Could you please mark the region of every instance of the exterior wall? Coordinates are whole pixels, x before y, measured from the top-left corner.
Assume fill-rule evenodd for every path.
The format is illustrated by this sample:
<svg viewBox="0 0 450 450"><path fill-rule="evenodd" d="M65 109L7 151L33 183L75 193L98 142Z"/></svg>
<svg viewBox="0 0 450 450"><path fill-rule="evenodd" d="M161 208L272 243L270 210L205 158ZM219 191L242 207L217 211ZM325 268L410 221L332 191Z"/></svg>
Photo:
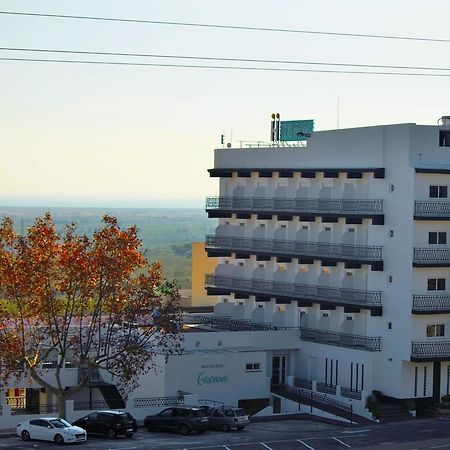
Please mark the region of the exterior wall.
<svg viewBox="0 0 450 450"><path fill-rule="evenodd" d="M383 247L383 271L376 271L365 265L351 270L339 260L333 267L328 267L317 258L306 264L293 257L290 262L280 263L274 255L268 261L259 261L253 255L237 260L236 255L220 258L215 274L222 276L365 290L382 292L383 313L377 318L364 309L350 313L342 307L322 308L317 304L300 308L303 313L301 326L326 332L344 333L381 338L381 352L371 352L299 340L300 353L295 363L295 376L324 382L325 361L339 361L341 385L349 387L350 364L364 365L366 389L377 389L390 396L402 398L433 396L433 362L411 362L411 341L437 342L450 339L450 314L412 315L412 295L428 295L427 281L429 277L447 278L445 295L450 286L449 267L413 267L414 247L428 247L428 231L448 231L450 245L450 221L414 221L415 200L429 200L429 185L450 185L450 173L416 173L416 168L450 169L450 149L439 146L439 130L446 128L402 123L397 125L317 132L310 137L306 148L220 149L215 151L215 169L230 169L233 176L220 179L220 195L234 197L352 199L383 199L384 225L375 225L371 219L363 218L361 223L349 225L343 217L332 223L317 214L314 221L301 222L299 213L290 220L279 220L275 214L270 219L260 220L255 213L249 218L238 218L237 214L220 219L216 235L269 240L286 240ZM237 301L233 294L220 297L217 311L226 316L233 308L230 303L242 302L251 306L245 310L245 318L276 324L298 323L296 302L291 303L288 314L281 314L275 302L265 302L261 310L254 297ZM344 169L385 168L385 177L379 180L367 169L360 178L350 178ZM316 169L315 178L304 177L299 171L290 178L281 178L276 169ZM427 324L445 324L445 336L436 338L426 337ZM441 371L441 394L446 391L447 363L443 361ZM319 169L342 169L336 178L327 178ZM249 177L239 177L236 169L254 169ZM257 169L274 170L269 177L260 175ZM424 393L423 387L423 367L428 367ZM422 383L422 395L418 387Z"/></svg>
<svg viewBox="0 0 450 450"><path fill-rule="evenodd" d="M215 296L208 296L205 289L205 274L213 272L219 259L212 257L208 257L205 248L205 242L194 242L192 245L192 302L191 306L210 306L215 304L216 300Z"/></svg>

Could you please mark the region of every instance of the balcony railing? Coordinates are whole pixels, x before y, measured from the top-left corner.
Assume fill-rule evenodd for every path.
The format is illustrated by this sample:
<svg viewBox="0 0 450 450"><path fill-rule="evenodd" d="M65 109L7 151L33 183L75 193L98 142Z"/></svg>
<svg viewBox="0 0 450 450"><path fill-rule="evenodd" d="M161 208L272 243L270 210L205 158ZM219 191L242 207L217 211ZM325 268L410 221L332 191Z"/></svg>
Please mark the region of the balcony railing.
<svg viewBox="0 0 450 450"><path fill-rule="evenodd" d="M271 297L285 297L295 300L310 300L317 303L322 303L358 307L356 308L374 309L381 308L381 291L370 291L347 289L317 285L309 285L297 283L270 281L258 279L254 279L207 274L205 278L205 283L206 287L217 288L232 292L238 292L250 295L263 295Z"/></svg>
<svg viewBox="0 0 450 450"><path fill-rule="evenodd" d="M450 202L446 201L415 201L415 211L414 216L422 218L440 218L444 219L446 218L450 218Z"/></svg>
<svg viewBox="0 0 450 450"><path fill-rule="evenodd" d="M210 314L204 315L184 314L184 323L189 324L198 324L205 325L214 330L241 331L263 331L276 330L280 328L274 327L268 323L254 323L249 320L241 320L233 319L230 317L221 317Z"/></svg>
<svg viewBox="0 0 450 450"><path fill-rule="evenodd" d="M445 341L419 342L412 342L411 355L411 360L416 361L423 361L446 360L450 360L450 341Z"/></svg>
<svg viewBox="0 0 450 450"><path fill-rule="evenodd" d="M330 199L278 198L248 197L207 197L206 202L206 209L241 211L262 211L273 212L322 214L375 215L383 215L383 200Z"/></svg>
<svg viewBox="0 0 450 450"><path fill-rule="evenodd" d="M438 247L434 248L428 247L430 248L414 248L413 263L416 266L450 266L450 248L446 247Z"/></svg>
<svg viewBox="0 0 450 450"><path fill-rule="evenodd" d="M439 295L413 295L413 305L412 309L413 313L418 314L429 314L446 313L450 312L450 294L443 294Z"/></svg>
<svg viewBox="0 0 450 450"><path fill-rule="evenodd" d="M278 254L297 256L319 257L328 259L347 260L376 261L382 261L382 246L363 246L343 244L338 244L289 240L270 239L248 238L235 237L216 235L206 235L206 248L210 249L214 248L227 250L235 252L246 251L259 253Z"/></svg>
<svg viewBox="0 0 450 450"><path fill-rule="evenodd" d="M381 337L370 337L344 333L332 332L324 330L319 330L303 327L301 327L300 338L305 341L315 342L330 345L364 350L373 351L381 351Z"/></svg>

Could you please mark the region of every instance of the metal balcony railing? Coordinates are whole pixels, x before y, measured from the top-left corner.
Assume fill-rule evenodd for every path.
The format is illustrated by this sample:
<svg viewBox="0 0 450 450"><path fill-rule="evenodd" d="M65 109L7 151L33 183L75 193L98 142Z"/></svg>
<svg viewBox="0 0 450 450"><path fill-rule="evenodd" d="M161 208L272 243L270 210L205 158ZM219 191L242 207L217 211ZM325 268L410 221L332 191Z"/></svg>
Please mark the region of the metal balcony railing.
<svg viewBox="0 0 450 450"><path fill-rule="evenodd" d="M207 274L205 278L205 286L227 290L234 292L240 292L251 295L266 295L274 297L280 296L303 300L310 300L317 303L327 303L353 306L363 308L381 307L381 292L338 288L318 285L309 285L297 283L270 281L265 280Z"/></svg>
<svg viewBox="0 0 450 450"><path fill-rule="evenodd" d="M223 249L237 252L242 251L256 252L272 254L274 253L287 255L319 257L332 259L345 260L378 261L382 261L382 246L363 246L343 244L338 244L289 240L271 239L246 238L216 235L206 235L206 249Z"/></svg>
<svg viewBox="0 0 450 450"><path fill-rule="evenodd" d="M426 218L429 217L433 217L440 218L438 217L446 218L450 218L450 202L446 201L415 201L415 211L414 215L418 217L422 217Z"/></svg>
<svg viewBox="0 0 450 450"><path fill-rule="evenodd" d="M416 361L419 360L429 361L438 360L450 360L450 341L446 340L446 341L419 342L412 342L411 351L411 359Z"/></svg>
<svg viewBox="0 0 450 450"><path fill-rule="evenodd" d="M264 331L277 330L277 328L268 323L254 323L249 320L241 320L233 319L230 317L221 317L210 314L199 315L191 314L185 314L183 318L185 324L198 324L205 325L214 330L241 331Z"/></svg>
<svg viewBox="0 0 450 450"><path fill-rule="evenodd" d="M344 333L332 332L324 330L319 330L303 327L301 327L300 336L302 340L336 346L372 351L381 351L381 337L370 337Z"/></svg>
<svg viewBox="0 0 450 450"><path fill-rule="evenodd" d="M383 215L383 200L361 199L320 199L286 198L239 197L206 197L206 209L241 211L258 211L296 213L327 214L344 214L355 215L368 214L372 215L377 214Z"/></svg>
<svg viewBox="0 0 450 450"><path fill-rule="evenodd" d="M450 294L443 294L439 295L413 295L413 305L412 309L413 313L437 313L450 311Z"/></svg>
<svg viewBox="0 0 450 450"><path fill-rule="evenodd" d="M443 266L450 265L450 247L437 247L435 248L429 247L425 248L414 248L413 263L416 265L426 266L427 265L439 265Z"/></svg>

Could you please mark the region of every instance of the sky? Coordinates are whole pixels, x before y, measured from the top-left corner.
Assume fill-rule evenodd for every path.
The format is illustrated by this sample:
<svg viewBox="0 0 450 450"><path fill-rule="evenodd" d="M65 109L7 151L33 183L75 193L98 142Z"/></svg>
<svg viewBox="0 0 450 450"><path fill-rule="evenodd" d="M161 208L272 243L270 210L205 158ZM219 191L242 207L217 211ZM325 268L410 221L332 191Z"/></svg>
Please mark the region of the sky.
<svg viewBox="0 0 450 450"><path fill-rule="evenodd" d="M85 65L0 61L0 206L203 207L205 196L218 194L218 180L208 178L207 169L213 167L214 148L220 147L220 135L224 132L227 142L269 140L270 114L279 111L283 120L314 119L318 130L337 128L337 105L339 96L339 126L343 128L407 122L433 125L441 115L450 114L450 78L405 77L306 73L239 71L208 69ZM14 16L0 15L0 47L18 47L225 57L449 67L450 43L436 43L236 30ZM450 38L448 23L450 3L444 0L431 3L420 0L308 0L173 0L169 1L133 0L54 0L0 0L0 10L204 23L362 33ZM0 51L0 57L53 57L49 55ZM179 62L157 59L144 62L174 63ZM72 55L71 59L89 59Z"/></svg>

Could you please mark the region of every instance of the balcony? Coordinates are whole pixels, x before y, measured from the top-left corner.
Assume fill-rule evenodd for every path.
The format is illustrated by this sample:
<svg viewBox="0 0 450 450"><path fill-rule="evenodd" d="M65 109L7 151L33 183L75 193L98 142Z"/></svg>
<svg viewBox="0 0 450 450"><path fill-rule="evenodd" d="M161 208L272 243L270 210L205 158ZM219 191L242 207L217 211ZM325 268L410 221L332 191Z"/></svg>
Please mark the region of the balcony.
<svg viewBox="0 0 450 450"><path fill-rule="evenodd" d="M446 201L416 201L415 206L414 219L419 220L450 220L450 202Z"/></svg>
<svg viewBox="0 0 450 450"><path fill-rule="evenodd" d="M439 295L414 295L413 299L412 314L445 314L450 313L450 294L443 294Z"/></svg>
<svg viewBox="0 0 450 450"><path fill-rule="evenodd" d="M230 253L278 256L284 256L302 259L316 259L324 261L338 261L355 263L360 264L370 264L373 270L383 270L382 247L378 246L364 246L341 244L336 244L317 242L309 242L290 240L286 240L247 238L234 237L215 235L206 235L206 249L209 256L225 256Z"/></svg>
<svg viewBox="0 0 450 450"><path fill-rule="evenodd" d="M336 306L343 306L352 309L365 309L370 310L373 316L382 315L381 292L338 288L319 285L309 285L297 283L280 282L246 278L225 276L218 276L211 274L206 274L205 286L209 295L228 295L232 293L245 296L254 295L257 297L257 301L267 301L274 298L281 302L299 301L299 305L310 306L314 303L318 303L333 308Z"/></svg>
<svg viewBox="0 0 450 450"><path fill-rule="evenodd" d="M301 327L300 332L300 336L301 340L323 344L369 351L381 351L381 337L369 337L351 334L326 331L327 330L318 330L309 328Z"/></svg>
<svg viewBox="0 0 450 450"><path fill-rule="evenodd" d="M450 267L450 247L437 247L435 248L429 247L427 248L414 248L413 263L413 267Z"/></svg>
<svg viewBox="0 0 450 450"><path fill-rule="evenodd" d="M411 355L411 361L417 362L421 362L442 361L446 360L450 361L450 341L433 341L429 342L412 342Z"/></svg>
<svg viewBox="0 0 450 450"><path fill-rule="evenodd" d="M207 197L206 202L206 207L209 217L230 217L234 212L243 217L248 217L252 214L256 214L262 218L269 218L273 215L283 216L283 220L291 220L294 215L299 215L307 220L316 216L336 218L338 217L357 218L370 218L374 219L374 224L384 224L383 205L383 200L327 199L278 198L246 197Z"/></svg>
<svg viewBox="0 0 450 450"><path fill-rule="evenodd" d="M183 320L185 324L194 325L202 325L213 331L224 331L222 330L231 331L271 331L280 329L282 328L274 327L269 323L255 323L248 320L243 320L233 319L230 317L223 317L215 316L212 314L184 314ZM283 329L287 329L285 326Z"/></svg>

